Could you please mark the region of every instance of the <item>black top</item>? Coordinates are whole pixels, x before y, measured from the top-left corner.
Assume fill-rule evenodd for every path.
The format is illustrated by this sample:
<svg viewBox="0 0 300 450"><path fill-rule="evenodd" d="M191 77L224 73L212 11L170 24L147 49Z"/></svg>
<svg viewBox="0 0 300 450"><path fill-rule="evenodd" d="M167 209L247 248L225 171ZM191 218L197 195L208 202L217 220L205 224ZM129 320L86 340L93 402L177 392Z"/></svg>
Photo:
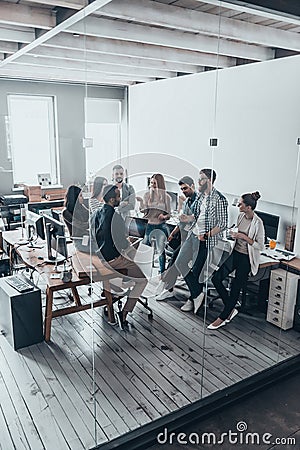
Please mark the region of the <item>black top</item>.
<svg viewBox="0 0 300 450"><path fill-rule="evenodd" d="M109 261L119 256L121 251L125 249L130 245L126 237L125 223L121 216L115 210L112 206L105 204L102 209L96 211L93 222L96 240L102 257L107 261Z"/></svg>
<svg viewBox="0 0 300 450"><path fill-rule="evenodd" d="M89 235L89 211L82 205L78 203L72 214L68 209L64 209L62 214L65 222L67 226L71 237L82 237L85 235Z"/></svg>

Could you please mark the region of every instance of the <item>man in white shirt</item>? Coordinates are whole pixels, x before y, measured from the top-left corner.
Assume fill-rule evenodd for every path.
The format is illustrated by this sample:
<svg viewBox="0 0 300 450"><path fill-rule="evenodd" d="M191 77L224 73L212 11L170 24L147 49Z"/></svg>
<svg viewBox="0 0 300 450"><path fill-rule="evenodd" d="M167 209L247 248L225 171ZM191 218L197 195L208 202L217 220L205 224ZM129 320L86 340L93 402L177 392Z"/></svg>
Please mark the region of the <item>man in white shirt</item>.
<svg viewBox="0 0 300 450"><path fill-rule="evenodd" d="M124 181L125 177L125 171L122 165L115 165L113 168L113 181L120 191L121 201L119 206L118 211L125 221L126 216L130 215L130 211L135 209L135 192L134 187Z"/></svg>

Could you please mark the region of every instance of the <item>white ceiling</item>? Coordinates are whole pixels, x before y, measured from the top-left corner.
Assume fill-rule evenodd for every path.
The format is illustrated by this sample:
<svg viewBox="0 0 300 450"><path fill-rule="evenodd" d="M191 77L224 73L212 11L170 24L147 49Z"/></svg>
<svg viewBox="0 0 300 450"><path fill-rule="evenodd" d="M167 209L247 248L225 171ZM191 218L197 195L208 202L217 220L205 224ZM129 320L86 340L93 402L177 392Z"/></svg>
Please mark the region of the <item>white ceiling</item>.
<svg viewBox="0 0 300 450"><path fill-rule="evenodd" d="M77 82L88 82L93 84L128 85L200 72L207 70L272 59L276 57L300 52L300 17L264 8L256 8L248 2L241 1L197 0L181 0L177 1L161 0L96 0L90 3L85 0L0 0L0 77Z"/></svg>

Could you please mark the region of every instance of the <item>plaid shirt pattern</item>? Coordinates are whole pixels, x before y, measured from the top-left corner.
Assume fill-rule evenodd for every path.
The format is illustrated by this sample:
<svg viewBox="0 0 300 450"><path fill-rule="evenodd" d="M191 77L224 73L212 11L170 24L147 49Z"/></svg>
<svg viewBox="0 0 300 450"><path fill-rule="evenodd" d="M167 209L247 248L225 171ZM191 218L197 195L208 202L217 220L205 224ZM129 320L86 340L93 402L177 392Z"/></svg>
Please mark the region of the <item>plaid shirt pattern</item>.
<svg viewBox="0 0 300 450"><path fill-rule="evenodd" d="M223 231L227 228L228 222L228 202L226 198L220 192L213 188L207 199L207 206L205 212L205 231L208 232L212 229L217 226L220 228L220 232L214 236L208 238L207 242L209 247L213 247L217 244L218 240L223 238ZM204 198L204 194L200 193L197 198L194 205L194 209L195 221L192 226L194 226L200 214L200 210L202 202Z"/></svg>

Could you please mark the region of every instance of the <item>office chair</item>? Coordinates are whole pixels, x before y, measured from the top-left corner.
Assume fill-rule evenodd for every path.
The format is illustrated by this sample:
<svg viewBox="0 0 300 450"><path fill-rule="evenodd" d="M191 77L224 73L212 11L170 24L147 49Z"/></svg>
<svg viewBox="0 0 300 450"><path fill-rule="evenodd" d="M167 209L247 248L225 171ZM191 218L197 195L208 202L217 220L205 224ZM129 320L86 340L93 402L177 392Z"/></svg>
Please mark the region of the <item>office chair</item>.
<svg viewBox="0 0 300 450"><path fill-rule="evenodd" d="M122 299L128 295L130 291L130 286L127 290L119 294L117 293L112 295L112 298L113 304L117 302L118 302L118 309L119 311L115 314L117 314L121 311L122 305ZM140 304L148 311L148 319L151 320L153 319L153 310L149 307L148 303L148 299L142 295L141 294L141 298L138 298L137 301ZM127 269L119 269L118 271L120 274L120 278L122 278L123 279L127 277L128 273L127 274ZM108 316L108 311L106 305L104 308L104 315Z"/></svg>

